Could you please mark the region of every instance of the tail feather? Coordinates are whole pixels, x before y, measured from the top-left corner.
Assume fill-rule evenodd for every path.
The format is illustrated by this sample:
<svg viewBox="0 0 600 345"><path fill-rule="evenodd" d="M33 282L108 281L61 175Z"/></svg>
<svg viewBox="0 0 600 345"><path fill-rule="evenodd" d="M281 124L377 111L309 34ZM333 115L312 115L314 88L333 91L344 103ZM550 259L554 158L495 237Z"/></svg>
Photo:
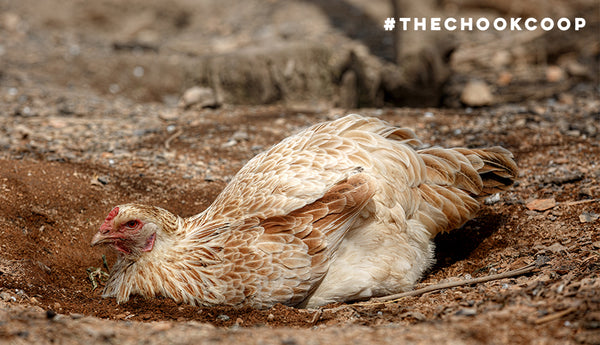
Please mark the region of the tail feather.
<svg viewBox="0 0 600 345"><path fill-rule="evenodd" d="M476 216L480 206L480 198L505 189L511 185L517 176L518 169L511 153L506 149L499 147L480 149L452 148L454 149L432 148L418 150L419 155L425 164L427 173L427 183L419 185L419 191L424 203L420 204L416 218L423 223L433 236L440 232L450 231L459 227L469 220Z"/></svg>
<svg viewBox="0 0 600 345"><path fill-rule="evenodd" d="M480 149L473 149L457 148L453 149L468 158L471 162L479 160L484 164L473 164L481 178L482 182L482 189L478 196L484 196L496 193L500 191L504 190L513 184L518 175L518 168L513 158L513 154L509 151L501 147L497 146L495 147Z"/></svg>

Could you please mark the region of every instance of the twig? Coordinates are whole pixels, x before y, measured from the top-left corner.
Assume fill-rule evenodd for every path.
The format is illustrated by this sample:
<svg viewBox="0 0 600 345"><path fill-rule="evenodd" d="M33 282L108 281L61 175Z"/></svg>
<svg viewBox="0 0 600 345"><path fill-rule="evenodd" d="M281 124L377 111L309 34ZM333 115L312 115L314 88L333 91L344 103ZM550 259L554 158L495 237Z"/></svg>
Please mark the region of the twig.
<svg viewBox="0 0 600 345"><path fill-rule="evenodd" d="M600 200L600 199L586 199L588 200L583 200L575 201L565 202L564 204L568 206L578 205L581 204L588 203L599 202Z"/></svg>
<svg viewBox="0 0 600 345"><path fill-rule="evenodd" d="M318 309L317 310L314 314L312 319L309 323L313 325L316 324L319 319L320 319L322 314L322 310Z"/></svg>
<svg viewBox="0 0 600 345"><path fill-rule="evenodd" d="M166 140L164 145L167 150L170 150L170 143L184 132L180 129L178 130L168 138Z"/></svg>
<svg viewBox="0 0 600 345"><path fill-rule="evenodd" d="M513 270L497 274L455 282L446 283L431 285L427 287L411 291L377 298L373 298L367 301L355 303L350 305L346 304L337 307L325 309L320 309L324 312L325 311L334 313L340 310L357 306L367 306L381 304L388 302L394 302L402 298L416 296L426 293L459 286L480 283L517 276L529 273L536 269L536 263L532 263L523 267Z"/></svg>
<svg viewBox="0 0 600 345"><path fill-rule="evenodd" d="M573 312L576 311L576 308L572 307L569 308L560 312L554 313L538 319L533 322L538 325L544 323L556 320Z"/></svg>
<svg viewBox="0 0 600 345"><path fill-rule="evenodd" d="M396 300L407 297L411 297L421 295L430 292L459 286L475 284L517 276L532 272L536 267L535 263L532 263L521 268L497 274L454 282L431 285L424 288L406 292L372 299L368 302L383 302Z"/></svg>
<svg viewBox="0 0 600 345"><path fill-rule="evenodd" d="M110 272L110 269L107 262L106 255L104 254L103 253L102 258L103 264L107 272Z"/></svg>

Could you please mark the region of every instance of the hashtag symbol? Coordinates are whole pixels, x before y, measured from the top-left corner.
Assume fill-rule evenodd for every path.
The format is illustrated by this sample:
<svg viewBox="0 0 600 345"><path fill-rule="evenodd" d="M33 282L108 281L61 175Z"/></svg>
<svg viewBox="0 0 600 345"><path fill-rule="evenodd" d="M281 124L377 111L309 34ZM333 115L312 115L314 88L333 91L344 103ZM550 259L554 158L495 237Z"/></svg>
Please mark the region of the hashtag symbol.
<svg viewBox="0 0 600 345"><path fill-rule="evenodd" d="M395 27L395 19L389 17L385 19L384 24L384 30L386 31L390 31L394 29Z"/></svg>

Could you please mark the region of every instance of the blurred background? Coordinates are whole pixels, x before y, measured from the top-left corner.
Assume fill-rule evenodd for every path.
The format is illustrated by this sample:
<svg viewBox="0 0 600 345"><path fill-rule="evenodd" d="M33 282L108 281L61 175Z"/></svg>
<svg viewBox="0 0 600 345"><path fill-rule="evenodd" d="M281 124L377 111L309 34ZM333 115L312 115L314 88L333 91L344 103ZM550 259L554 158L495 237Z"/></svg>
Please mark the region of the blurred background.
<svg viewBox="0 0 600 345"><path fill-rule="evenodd" d="M218 107L224 104L282 104L290 106L351 108L393 106L441 106L450 107L481 106L553 97L563 102L572 102L579 92L598 93L600 42L600 3L596 0L507 0L429 0L425 1L387 0L288 0L211 1L205 0L144 0L122 1L5 0L0 2L0 82L6 102L13 102L14 89L29 83L73 90L89 90L104 97L124 97L137 102L157 102L173 107ZM386 17L469 17L478 18L517 17L587 19L584 30L486 31L386 31L382 28ZM33 104L28 104L29 111L44 111Z"/></svg>

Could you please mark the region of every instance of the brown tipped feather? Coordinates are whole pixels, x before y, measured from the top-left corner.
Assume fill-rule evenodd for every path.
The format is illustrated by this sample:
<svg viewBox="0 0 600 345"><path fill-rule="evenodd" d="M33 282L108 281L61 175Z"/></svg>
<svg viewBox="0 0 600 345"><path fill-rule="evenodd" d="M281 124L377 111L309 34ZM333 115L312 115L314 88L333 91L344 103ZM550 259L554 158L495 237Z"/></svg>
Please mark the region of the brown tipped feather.
<svg viewBox="0 0 600 345"><path fill-rule="evenodd" d="M484 196L496 193L504 190L513 184L518 175L518 168L513 158L513 154L504 148L496 146L496 147L481 149L465 149L459 148L455 150L472 159L480 159L484 165L476 169L481 177L483 184L482 192L477 196Z"/></svg>

